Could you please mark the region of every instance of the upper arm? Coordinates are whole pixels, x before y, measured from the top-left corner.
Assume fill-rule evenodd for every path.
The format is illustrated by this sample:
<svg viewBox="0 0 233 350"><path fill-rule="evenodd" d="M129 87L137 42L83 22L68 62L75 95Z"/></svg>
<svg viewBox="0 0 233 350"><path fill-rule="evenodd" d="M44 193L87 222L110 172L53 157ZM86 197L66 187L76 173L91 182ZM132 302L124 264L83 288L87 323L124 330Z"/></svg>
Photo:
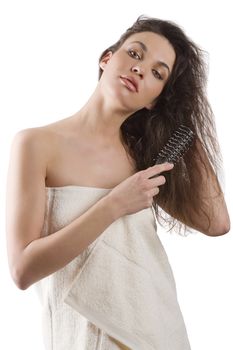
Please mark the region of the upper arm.
<svg viewBox="0 0 233 350"><path fill-rule="evenodd" d="M11 146L7 179L6 200L6 229L8 257L11 272L13 274L21 253L26 246L32 241L39 238L43 224L44 219L45 201L45 183L47 158L46 141L44 132L38 128L32 128L19 131L14 137Z"/></svg>

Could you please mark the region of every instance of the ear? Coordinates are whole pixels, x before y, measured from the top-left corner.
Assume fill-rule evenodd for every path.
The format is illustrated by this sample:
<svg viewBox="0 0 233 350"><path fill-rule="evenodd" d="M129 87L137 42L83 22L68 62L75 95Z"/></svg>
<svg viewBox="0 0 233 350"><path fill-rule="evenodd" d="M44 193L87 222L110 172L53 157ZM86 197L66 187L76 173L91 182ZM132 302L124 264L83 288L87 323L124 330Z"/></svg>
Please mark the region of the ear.
<svg viewBox="0 0 233 350"><path fill-rule="evenodd" d="M112 51L108 51L102 58L100 62L99 61L99 66L103 71L105 67L109 60L112 56L113 55Z"/></svg>

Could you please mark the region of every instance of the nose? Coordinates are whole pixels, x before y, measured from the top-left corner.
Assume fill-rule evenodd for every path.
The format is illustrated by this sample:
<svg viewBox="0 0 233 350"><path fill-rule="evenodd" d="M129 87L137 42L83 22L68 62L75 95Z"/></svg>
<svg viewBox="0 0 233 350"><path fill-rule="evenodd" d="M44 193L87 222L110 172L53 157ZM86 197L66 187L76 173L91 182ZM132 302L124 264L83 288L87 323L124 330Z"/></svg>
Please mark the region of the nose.
<svg viewBox="0 0 233 350"><path fill-rule="evenodd" d="M141 79L143 77L142 70L142 68L137 65L138 66L133 66L131 69L132 72L137 73L140 77Z"/></svg>

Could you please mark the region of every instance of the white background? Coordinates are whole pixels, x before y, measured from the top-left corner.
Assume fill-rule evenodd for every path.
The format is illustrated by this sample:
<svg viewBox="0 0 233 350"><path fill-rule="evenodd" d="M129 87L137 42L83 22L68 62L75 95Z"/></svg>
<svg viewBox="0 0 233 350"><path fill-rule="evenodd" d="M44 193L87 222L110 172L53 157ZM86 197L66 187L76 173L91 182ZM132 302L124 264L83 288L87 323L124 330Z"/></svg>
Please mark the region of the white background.
<svg viewBox="0 0 233 350"><path fill-rule="evenodd" d="M121 34L142 14L174 21L181 26L192 39L209 53L209 67L208 94L215 114L219 140L223 156L225 177L224 191L230 214L232 213L232 190L231 181L233 177L232 160L232 105L233 57L230 1L223 0L219 2L207 1L115 1L43 1L10 0L1 2L0 15L0 44L1 50L0 61L1 169L1 221L0 264L1 268L0 327L1 331L0 348L6 350L16 349L31 350L43 350L40 320L40 306L32 286L24 291L17 289L10 277L7 263L5 233L5 188L10 146L14 134L21 129L44 125L69 116L74 113L86 102L96 85L98 69L98 58L104 49L116 42ZM171 235L160 228L158 232L168 256L175 276L179 301L188 332L192 350L232 350L233 301L232 272L233 261L232 248L232 233L219 237L212 238L200 233L194 234L184 238L176 235Z"/></svg>

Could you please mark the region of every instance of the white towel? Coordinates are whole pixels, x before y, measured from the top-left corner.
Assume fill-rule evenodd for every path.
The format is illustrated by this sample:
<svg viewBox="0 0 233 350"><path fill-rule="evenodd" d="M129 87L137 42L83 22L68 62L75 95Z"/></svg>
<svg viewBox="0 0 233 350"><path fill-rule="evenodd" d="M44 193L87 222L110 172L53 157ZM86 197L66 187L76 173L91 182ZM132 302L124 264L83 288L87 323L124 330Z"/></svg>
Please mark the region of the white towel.
<svg viewBox="0 0 233 350"><path fill-rule="evenodd" d="M182 314L177 299L176 287L172 271L165 251L157 234L154 214L151 207L131 215L127 215L115 221L81 254L63 268L38 282L36 286L43 305L43 324L46 348L50 350L91 350L95 348L100 333L108 335L127 347L133 350L191 350ZM104 195L107 194L108 190L88 187L74 186L65 186L60 188L47 188L48 199L42 235L52 234L79 216ZM115 346L99 347L97 348L106 350L115 349Z"/></svg>
<svg viewBox="0 0 233 350"><path fill-rule="evenodd" d="M109 226L104 232L72 284L65 297L64 301L100 328L133 350L189 350L190 347L183 318L178 303L175 283L168 259L157 234L152 207L134 214L122 217Z"/></svg>

